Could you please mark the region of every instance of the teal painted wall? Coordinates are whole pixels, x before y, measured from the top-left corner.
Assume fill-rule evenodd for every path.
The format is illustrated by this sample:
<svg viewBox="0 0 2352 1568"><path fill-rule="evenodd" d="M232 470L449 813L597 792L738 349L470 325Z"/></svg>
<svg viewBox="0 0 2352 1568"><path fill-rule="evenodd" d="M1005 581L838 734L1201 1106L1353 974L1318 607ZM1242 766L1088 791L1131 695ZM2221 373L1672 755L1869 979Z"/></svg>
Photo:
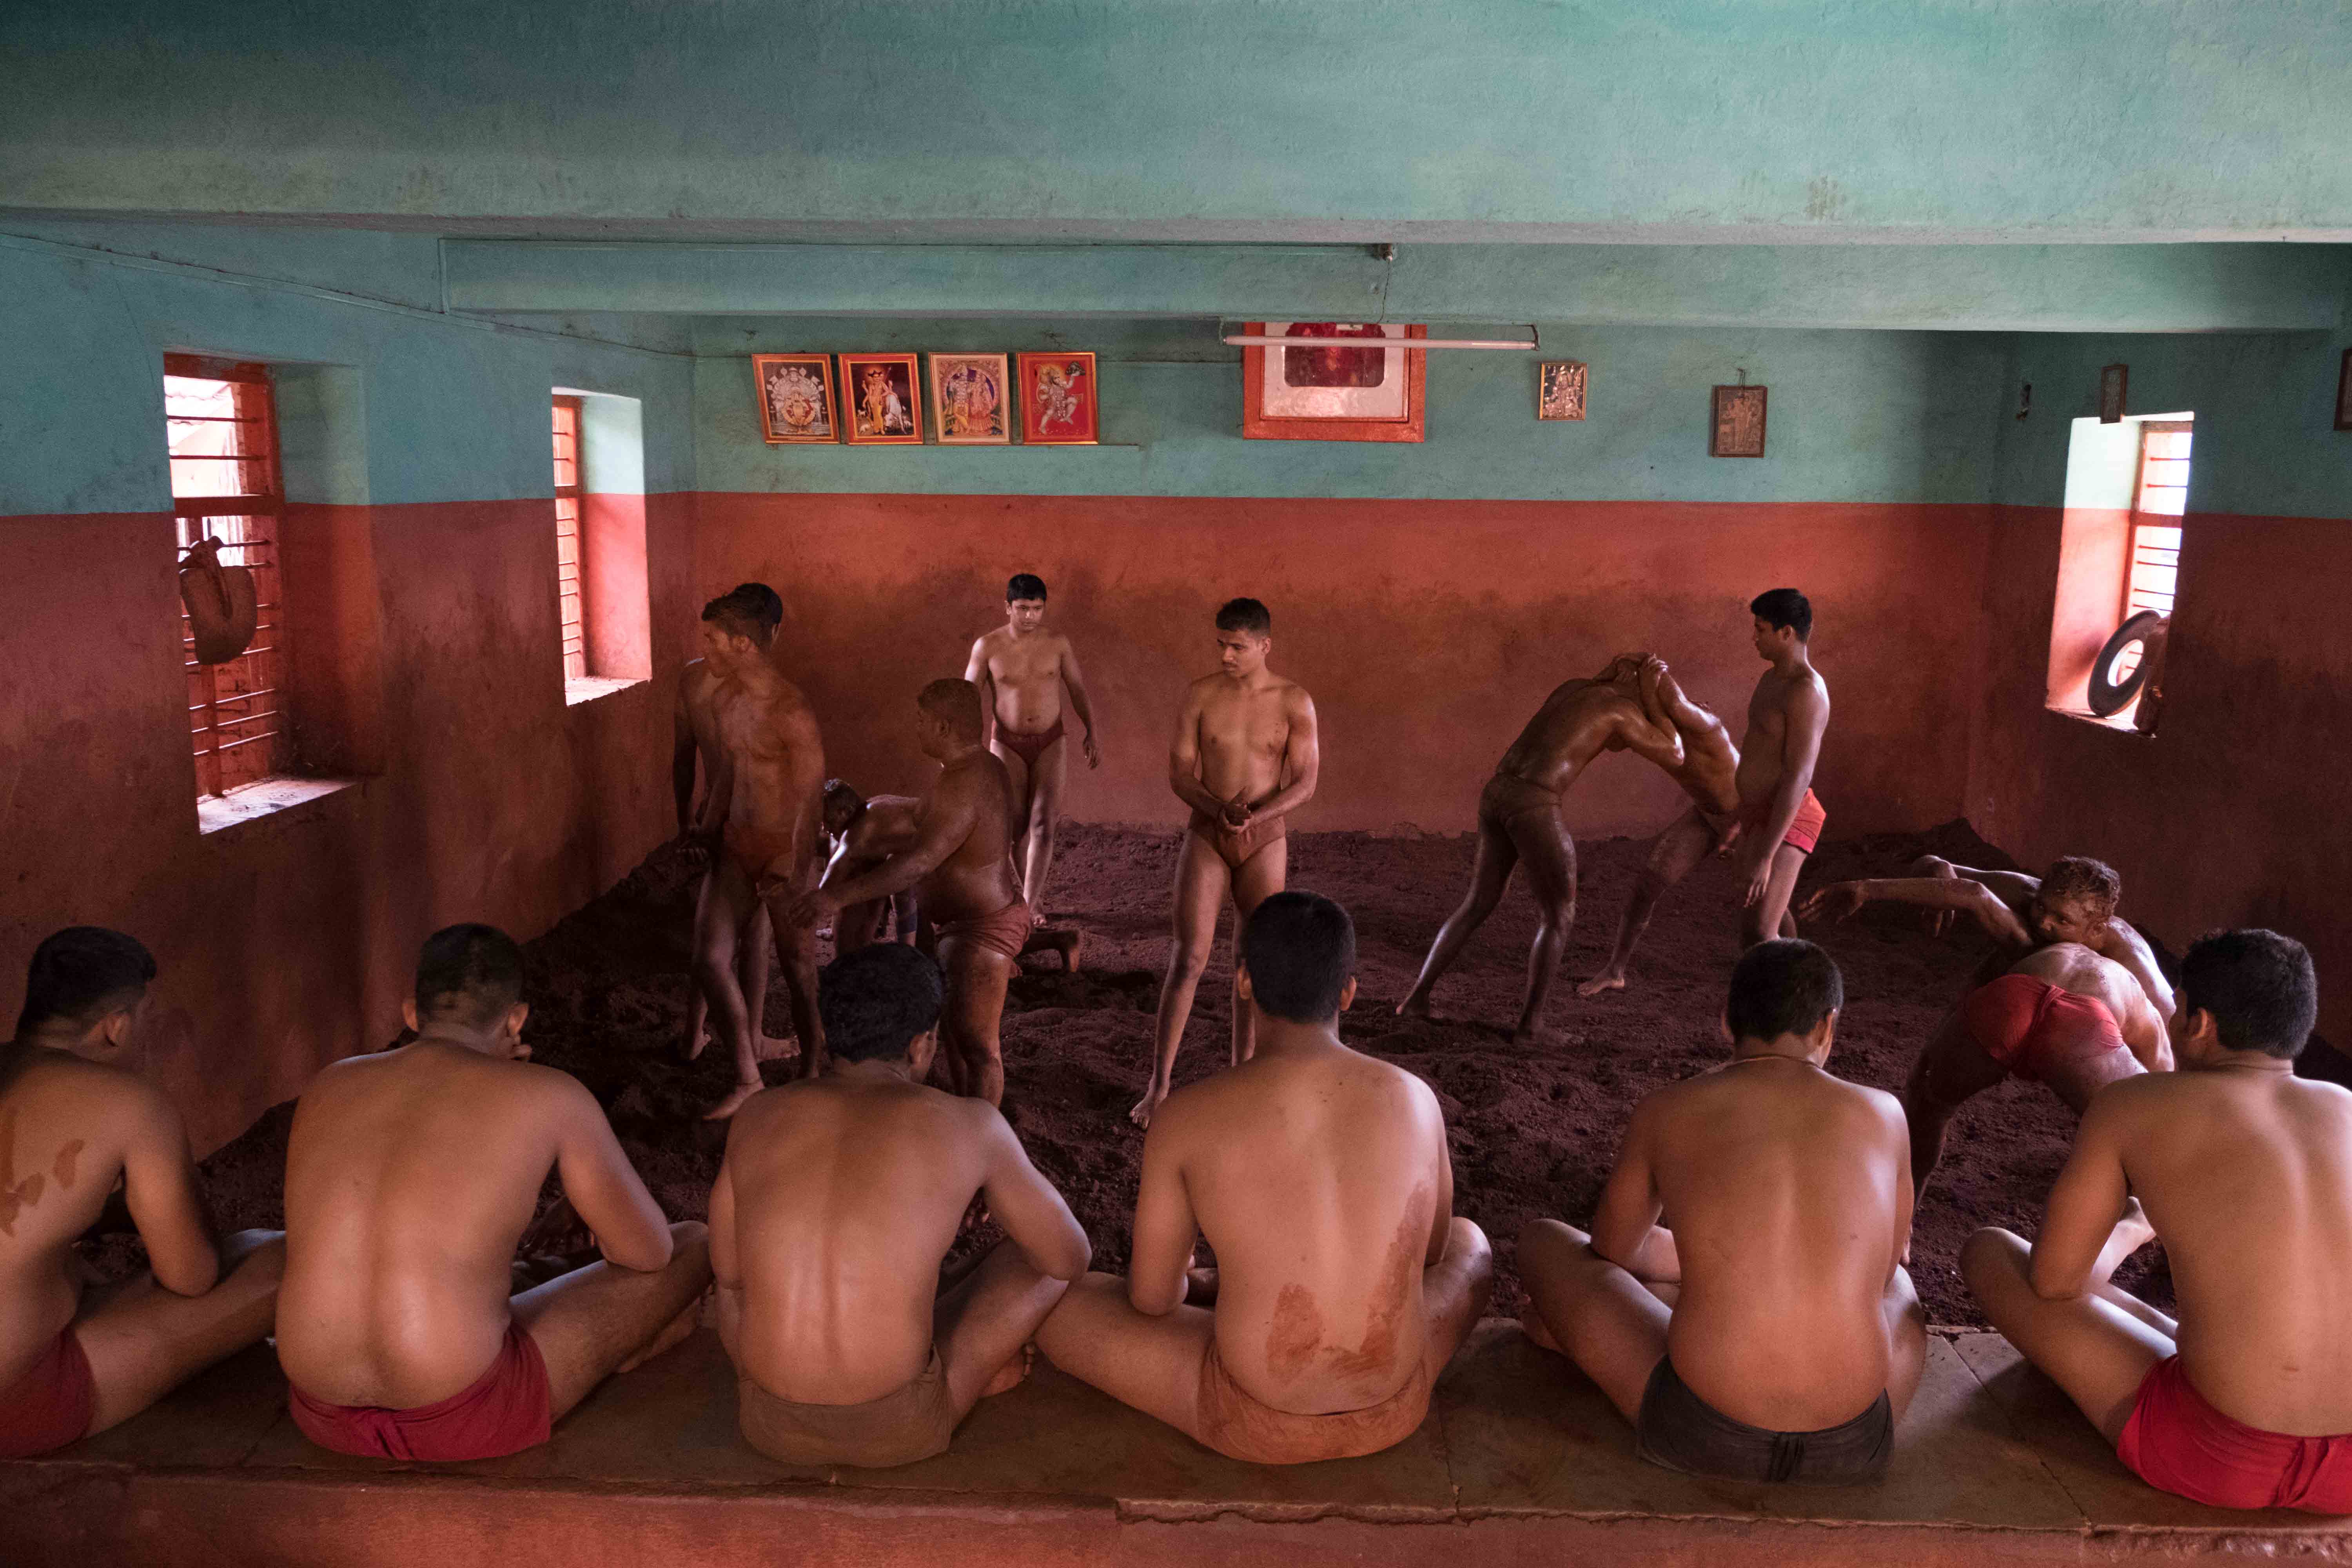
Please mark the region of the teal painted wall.
<svg viewBox="0 0 2352 1568"><path fill-rule="evenodd" d="M0 191L13 205L64 210L345 215L599 226L932 237L996 234L1178 237L1508 237L1568 228L1599 238L1898 234L1946 237L2311 237L2352 234L2352 12L2332 0L2228 5L2218 0L1140 0L1108 6L1026 0L914 3L581 0L560 8L429 0L396 6L200 6L18 0L0 24Z"/></svg>

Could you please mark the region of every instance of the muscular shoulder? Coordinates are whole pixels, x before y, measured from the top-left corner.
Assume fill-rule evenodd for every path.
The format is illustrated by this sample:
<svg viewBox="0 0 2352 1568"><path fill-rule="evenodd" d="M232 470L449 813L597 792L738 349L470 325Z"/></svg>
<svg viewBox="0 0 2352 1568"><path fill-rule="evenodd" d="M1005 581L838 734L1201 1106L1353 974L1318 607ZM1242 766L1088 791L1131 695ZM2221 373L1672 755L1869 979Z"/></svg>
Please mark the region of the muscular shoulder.
<svg viewBox="0 0 2352 1568"><path fill-rule="evenodd" d="M38 1118L63 1117L95 1126L118 1127L128 1136L152 1125L175 1129L180 1120L169 1099L159 1089L131 1070L57 1051L37 1049L0 1094L0 1105L28 1108Z"/></svg>
<svg viewBox="0 0 2352 1568"><path fill-rule="evenodd" d="M1010 638L1009 628L997 627L980 635L973 642L971 652L971 659L983 662L993 658L1008 646Z"/></svg>
<svg viewBox="0 0 2352 1568"><path fill-rule="evenodd" d="M1285 679L1278 689L1278 696L1286 711L1294 715L1311 714L1314 710L1313 700L1305 687L1295 681Z"/></svg>

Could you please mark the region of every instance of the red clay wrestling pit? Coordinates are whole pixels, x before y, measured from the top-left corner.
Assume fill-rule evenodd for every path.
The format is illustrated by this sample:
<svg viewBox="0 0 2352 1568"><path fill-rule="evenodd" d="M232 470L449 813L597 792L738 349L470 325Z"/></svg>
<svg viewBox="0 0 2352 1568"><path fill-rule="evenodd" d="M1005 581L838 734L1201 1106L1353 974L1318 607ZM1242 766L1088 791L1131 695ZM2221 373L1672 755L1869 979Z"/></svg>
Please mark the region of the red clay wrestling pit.
<svg viewBox="0 0 2352 1568"><path fill-rule="evenodd" d="M1727 863L1711 860L1664 900L1636 956L1627 991L1583 1002L1565 982L1555 988L1540 1048L1510 1047L1535 921L1531 901L1516 886L1434 994L1434 1019L1398 1020L1389 1011L1409 989L1432 936L1468 884L1470 837L1295 834L1289 885L1325 893L1348 906L1359 924L1361 994L1342 1024L1347 1041L1418 1072L1440 1091L1455 1164L1457 1210L1484 1226L1497 1245L1496 1314L1521 1308L1511 1244L1524 1220L1540 1215L1588 1221L1633 1104L1643 1093L1726 1059L1716 1026L1737 940L1736 890ZM1087 932L1083 973L1065 977L1055 956L1031 956L1013 984L1003 1026L1007 1113L1039 1168L1061 1188L1095 1242L1098 1268L1124 1268L1142 1139L1125 1118L1146 1076L1158 984L1170 942L1168 903L1179 833L1065 825L1049 900L1055 920ZM533 1058L577 1074L605 1106L625 1147L670 1219L700 1219L724 1146L724 1125L698 1120L732 1079L723 1047L682 1060L693 872L667 849L529 947ZM1958 1247L1976 1226L1998 1223L2031 1234L2074 1134L2074 1117L2046 1089L2011 1080L1963 1108L1916 1223L1912 1269L1932 1324L1981 1322L1955 1268ZM1839 960L1848 992L1832 1068L1857 1081L1898 1090L1912 1059L1987 950L1981 937L1930 938L1916 911L1871 910L1846 925L1806 929ZM283 1225L279 1194L291 1106L280 1106L203 1164L215 1218L228 1228ZM1644 843L1622 838L1583 845L1579 918L1564 973L1572 980L1598 968L1643 859ZM1985 867L2013 864L1958 822L1927 834L1825 843L1801 884L1895 872L1923 852ZM1223 1064L1229 1030L1230 952L1221 938L1175 1071L1180 1088ZM2117 1282L2159 1306L2173 1299L2158 1247L2127 1263ZM780 982L769 1000L772 1028L788 1019ZM993 1236L972 1226L957 1255ZM790 1062L766 1064L771 1083L788 1076Z"/></svg>

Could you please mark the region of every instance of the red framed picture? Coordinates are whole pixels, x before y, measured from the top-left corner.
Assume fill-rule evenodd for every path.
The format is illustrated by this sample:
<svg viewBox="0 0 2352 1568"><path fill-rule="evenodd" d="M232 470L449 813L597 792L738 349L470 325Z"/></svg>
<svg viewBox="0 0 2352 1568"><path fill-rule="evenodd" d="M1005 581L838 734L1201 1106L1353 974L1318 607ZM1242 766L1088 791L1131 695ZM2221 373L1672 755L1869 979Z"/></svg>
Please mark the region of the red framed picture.
<svg viewBox="0 0 2352 1568"><path fill-rule="evenodd" d="M754 354L752 360L764 438L768 444L837 443L839 437L838 405L830 355L820 353Z"/></svg>
<svg viewBox="0 0 2352 1568"><path fill-rule="evenodd" d="M1098 444L1099 391L1095 353L1021 353L1016 356L1023 443L1028 445Z"/></svg>
<svg viewBox="0 0 2352 1568"><path fill-rule="evenodd" d="M914 353L844 353L838 355L845 404L844 435L849 444L923 444L923 410L919 381L918 356Z"/></svg>
<svg viewBox="0 0 2352 1568"><path fill-rule="evenodd" d="M1426 353L1407 348L1410 340L1427 337L1425 325L1279 321L1246 323L1246 334L1302 339L1299 348L1248 346L1243 350L1243 437L1255 439L1423 442Z"/></svg>

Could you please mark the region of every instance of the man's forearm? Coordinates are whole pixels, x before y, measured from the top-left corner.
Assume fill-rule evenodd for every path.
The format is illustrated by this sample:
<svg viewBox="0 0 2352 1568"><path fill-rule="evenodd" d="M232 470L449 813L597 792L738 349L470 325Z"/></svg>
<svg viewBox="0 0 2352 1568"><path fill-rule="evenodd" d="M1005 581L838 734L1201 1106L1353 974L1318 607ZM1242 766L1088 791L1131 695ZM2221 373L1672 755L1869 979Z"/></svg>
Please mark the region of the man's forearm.
<svg viewBox="0 0 2352 1568"><path fill-rule="evenodd" d="M1171 773L1170 783L1172 793L1189 807L1213 816L1221 814L1227 802L1208 790L1196 776Z"/></svg>
<svg viewBox="0 0 2352 1568"><path fill-rule="evenodd" d="M1315 780L1294 780L1251 807L1253 815L1258 816L1279 816L1297 808L1312 797L1315 788Z"/></svg>
<svg viewBox="0 0 2352 1568"><path fill-rule="evenodd" d="M690 752L673 761L673 787L678 829L681 836L693 826L692 810L696 773L695 755Z"/></svg>

